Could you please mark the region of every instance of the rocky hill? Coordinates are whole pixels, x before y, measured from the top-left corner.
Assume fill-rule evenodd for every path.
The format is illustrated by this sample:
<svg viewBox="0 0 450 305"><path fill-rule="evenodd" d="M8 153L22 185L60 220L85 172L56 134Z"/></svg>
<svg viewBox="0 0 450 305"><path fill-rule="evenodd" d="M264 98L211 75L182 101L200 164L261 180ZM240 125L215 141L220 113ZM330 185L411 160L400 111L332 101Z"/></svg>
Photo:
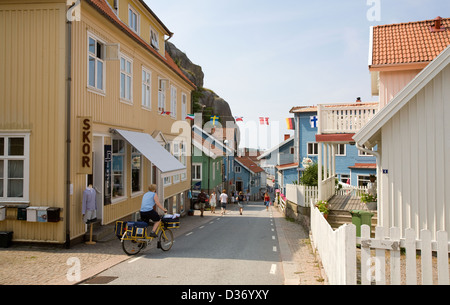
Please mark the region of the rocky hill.
<svg viewBox="0 0 450 305"><path fill-rule="evenodd" d="M226 126L226 122L231 121L235 122L232 112L228 103L211 90L203 87L204 79L204 75L201 66L195 64L188 58L186 54L179 50L175 45L170 42L166 42L166 50L183 72L197 87L197 91L193 93L194 112L203 112L204 121L209 121L209 117L213 115L220 117L220 122L224 128Z"/></svg>

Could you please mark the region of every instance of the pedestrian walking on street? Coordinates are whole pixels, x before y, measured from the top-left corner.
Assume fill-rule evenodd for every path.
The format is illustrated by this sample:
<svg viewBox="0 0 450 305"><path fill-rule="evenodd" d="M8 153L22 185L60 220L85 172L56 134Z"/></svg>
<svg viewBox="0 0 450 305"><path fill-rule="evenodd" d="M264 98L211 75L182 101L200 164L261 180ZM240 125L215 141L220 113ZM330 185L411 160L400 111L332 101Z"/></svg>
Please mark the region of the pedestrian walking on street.
<svg viewBox="0 0 450 305"><path fill-rule="evenodd" d="M241 216L243 211L244 195L242 191L241 191L238 196L237 199L238 197L238 203L240 214Z"/></svg>
<svg viewBox="0 0 450 305"><path fill-rule="evenodd" d="M221 215L224 215L226 211L227 199L228 201L228 194L227 196L226 191L225 188L220 196L221 208Z"/></svg>
<svg viewBox="0 0 450 305"><path fill-rule="evenodd" d="M217 199L216 198L216 193L217 192L213 191L210 196L210 200L209 200L211 208L211 213L215 213L216 203Z"/></svg>
<svg viewBox="0 0 450 305"><path fill-rule="evenodd" d="M264 202L266 206L266 210L268 211L270 203L270 197L267 192L264 194Z"/></svg>
<svg viewBox="0 0 450 305"><path fill-rule="evenodd" d="M205 194L204 190L201 190L201 192L198 196L199 203L201 214L200 216L203 217L203 214L207 197L206 192Z"/></svg>

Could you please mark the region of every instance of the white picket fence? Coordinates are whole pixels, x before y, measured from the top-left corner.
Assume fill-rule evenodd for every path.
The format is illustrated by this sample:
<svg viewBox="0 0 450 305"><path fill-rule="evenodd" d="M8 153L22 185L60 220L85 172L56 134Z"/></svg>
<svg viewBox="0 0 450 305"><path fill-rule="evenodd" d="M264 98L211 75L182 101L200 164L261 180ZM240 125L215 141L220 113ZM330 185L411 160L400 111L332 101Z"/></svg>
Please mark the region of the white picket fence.
<svg viewBox="0 0 450 305"><path fill-rule="evenodd" d="M312 236L311 241L314 248L318 251L323 267L328 278L328 282L333 285L356 285L356 227L352 224L346 224L342 226L337 230L333 230L321 213L314 205L315 201L311 201L311 232Z"/></svg>
<svg viewBox="0 0 450 305"><path fill-rule="evenodd" d="M357 283L357 265L356 244L361 244L361 284L365 285L374 284L402 284L402 276L406 284L413 285L418 283L416 251L420 250L420 284L433 284L433 251L437 256L436 261L437 284L449 285L449 247L448 232L438 231L436 241L431 241L431 232L423 229L420 234L420 240L416 240L415 230L409 229L405 231L405 238L400 238L400 228L391 228L388 233L381 227L376 227L375 238L370 238L370 226L362 225L361 230L361 237L356 238L356 227L352 224L346 224L334 231L316 207L311 203L311 233L312 244L319 254L330 284L338 285L343 284L353 285ZM401 248L405 248L405 258L401 260ZM386 250L390 257L386 264ZM386 269L388 269L389 281L387 281ZM405 260L405 268L400 267Z"/></svg>
<svg viewBox="0 0 450 305"><path fill-rule="evenodd" d="M389 268L391 285L397 285L401 284L402 273L401 262L401 248L405 248L405 283L408 285L414 285L418 284L416 253L420 249L420 265L421 283L424 285L433 285L433 251L437 256L436 268L437 270L437 284L442 285L450 285L449 272L449 242L447 232L443 231L437 232L437 241L432 241L430 230L422 230L420 233L420 240L416 240L416 233L414 229L409 229L405 230L405 239L400 239L400 228L390 228L389 232L385 232L385 228L381 227L376 227L375 232L375 238L370 238L370 227L364 224L361 228L361 238L356 239L361 245L361 284L366 285L374 284L381 285L386 285L386 249L390 252ZM375 255L371 254L371 249L375 249Z"/></svg>
<svg viewBox="0 0 450 305"><path fill-rule="evenodd" d="M304 207L309 206L309 202L312 200L317 201L318 195L318 187L316 186L311 186L299 185L289 184L287 185L286 186L286 198L290 201L300 206Z"/></svg>

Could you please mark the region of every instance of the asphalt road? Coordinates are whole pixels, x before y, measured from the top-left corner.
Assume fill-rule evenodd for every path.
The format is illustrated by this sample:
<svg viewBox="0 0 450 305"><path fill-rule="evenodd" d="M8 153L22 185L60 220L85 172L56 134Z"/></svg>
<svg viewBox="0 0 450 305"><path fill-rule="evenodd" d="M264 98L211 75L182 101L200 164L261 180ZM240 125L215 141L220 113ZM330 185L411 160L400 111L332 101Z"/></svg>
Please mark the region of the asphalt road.
<svg viewBox="0 0 450 305"><path fill-rule="evenodd" d="M109 285L228 285L282 285L284 280L275 225L271 213L267 211L261 203L245 205L243 215L239 215L239 211L228 211L227 215L215 219L175 239L175 243L170 251L164 252L152 245L136 256L98 275L99 278L109 277Z"/></svg>

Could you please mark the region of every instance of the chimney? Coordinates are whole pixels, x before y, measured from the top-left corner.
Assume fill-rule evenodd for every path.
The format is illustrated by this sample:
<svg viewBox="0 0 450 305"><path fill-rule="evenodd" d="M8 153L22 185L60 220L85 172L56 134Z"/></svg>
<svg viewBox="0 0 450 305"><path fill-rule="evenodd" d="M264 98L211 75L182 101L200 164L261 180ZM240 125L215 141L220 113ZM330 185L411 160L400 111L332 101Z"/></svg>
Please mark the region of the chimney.
<svg viewBox="0 0 450 305"><path fill-rule="evenodd" d="M439 15L435 20L434 18L434 26L430 26L430 30L432 33L435 32L441 32L446 30L446 28L444 27L442 27L442 19Z"/></svg>
<svg viewBox="0 0 450 305"><path fill-rule="evenodd" d="M358 97L357 96L356 103L361 103L361 99L362 98Z"/></svg>
<svg viewBox="0 0 450 305"><path fill-rule="evenodd" d="M289 134L285 134L284 137L285 142L287 140L291 137Z"/></svg>
<svg viewBox="0 0 450 305"><path fill-rule="evenodd" d="M435 30L440 30L441 28L441 23L442 19L439 15L435 20Z"/></svg>

